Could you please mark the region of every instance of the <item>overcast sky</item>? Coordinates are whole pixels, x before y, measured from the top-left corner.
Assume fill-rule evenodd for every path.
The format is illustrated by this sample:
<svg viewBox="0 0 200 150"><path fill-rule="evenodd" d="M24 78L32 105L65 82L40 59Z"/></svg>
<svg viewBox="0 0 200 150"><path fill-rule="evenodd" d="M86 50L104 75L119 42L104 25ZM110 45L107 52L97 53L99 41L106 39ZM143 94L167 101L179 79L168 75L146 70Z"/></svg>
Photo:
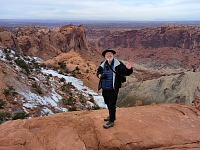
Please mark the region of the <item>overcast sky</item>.
<svg viewBox="0 0 200 150"><path fill-rule="evenodd" d="M0 19L71 19L75 20L79 19L86 20L124 20L143 21L170 20L168 21L177 20L183 20L181 21L190 20L200 20L200 0L0 0Z"/></svg>

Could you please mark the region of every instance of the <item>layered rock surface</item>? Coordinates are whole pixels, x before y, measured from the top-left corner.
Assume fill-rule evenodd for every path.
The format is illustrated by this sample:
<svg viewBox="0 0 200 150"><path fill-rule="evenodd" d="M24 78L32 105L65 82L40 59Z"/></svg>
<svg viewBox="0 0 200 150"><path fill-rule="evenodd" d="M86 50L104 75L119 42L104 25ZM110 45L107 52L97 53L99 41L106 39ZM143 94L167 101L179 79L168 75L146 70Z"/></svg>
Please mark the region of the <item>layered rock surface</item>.
<svg viewBox="0 0 200 150"><path fill-rule="evenodd" d="M200 37L199 26L185 26L165 25L167 26L153 27L148 27L140 29L129 29L129 31L125 30L111 30L113 29L108 30L104 29L104 30L97 29L97 30L93 29L87 30L87 37L90 44L94 46L100 51L104 50L104 49L109 47L115 49L117 52L116 56L122 59L134 59L135 62L148 64L150 66L158 66L161 64L165 64L170 67L177 68L181 67L188 68L198 67L198 65L200 62L200 55L199 51L200 47Z"/></svg>
<svg viewBox="0 0 200 150"><path fill-rule="evenodd" d="M78 26L74 26L70 24L68 25L62 26L54 28L50 28L38 26L31 25L20 28L17 28L12 31L8 31L2 28L0 30L0 46L8 47L9 48L27 55L32 56L36 56L41 58L45 60L52 58L62 53L68 52L71 50L73 50L79 53L84 57L88 59L92 59L95 61L98 60L100 54L94 49L90 48L88 45L87 41L84 27L82 25ZM95 55L96 59L94 59Z"/></svg>
<svg viewBox="0 0 200 150"><path fill-rule="evenodd" d="M86 41L84 28L82 26L76 27L78 26L69 25L65 25L67 26L63 26L55 28L50 29L42 27L33 26L29 26L22 28L20 28L15 30L18 41L19 41L19 45L23 53L34 56L39 56L44 59L51 58L63 52L67 52L71 50L75 50L79 51L84 49L87 50L87 45Z"/></svg>
<svg viewBox="0 0 200 150"><path fill-rule="evenodd" d="M107 110L89 111L82 112L64 113L41 118L36 118L28 120L24 120L10 121L0 125L1 134L0 135L0 150L26 150L28 149L33 150L37 149L42 150L52 149L59 150L72 150L70 149L79 150L96 150L98 149L103 150L112 149L129 150L127 149L136 150L165 150L169 149L178 150L196 150L200 149L200 135L198 132L200 129L200 124L199 111L192 106L173 104L164 104L160 105L153 105L130 108L121 108L117 109L117 119L113 128L107 129L103 129L102 125L106 123L102 119L107 116Z"/></svg>
<svg viewBox="0 0 200 150"><path fill-rule="evenodd" d="M194 100L196 96L200 96L200 73L198 72L186 71L183 69L172 70L170 69L164 69L160 70L140 68L135 65L134 74L135 78L128 78L128 82L125 83L120 91L118 106L124 107L125 106L131 106L148 104L155 103L170 102L174 103L178 103L191 104L193 100ZM139 102L140 104L137 103Z"/></svg>
<svg viewBox="0 0 200 150"><path fill-rule="evenodd" d="M2 28L0 28L0 46L3 46L8 47L12 49L18 51L16 52L20 52L20 50L18 42L16 37L13 33Z"/></svg>

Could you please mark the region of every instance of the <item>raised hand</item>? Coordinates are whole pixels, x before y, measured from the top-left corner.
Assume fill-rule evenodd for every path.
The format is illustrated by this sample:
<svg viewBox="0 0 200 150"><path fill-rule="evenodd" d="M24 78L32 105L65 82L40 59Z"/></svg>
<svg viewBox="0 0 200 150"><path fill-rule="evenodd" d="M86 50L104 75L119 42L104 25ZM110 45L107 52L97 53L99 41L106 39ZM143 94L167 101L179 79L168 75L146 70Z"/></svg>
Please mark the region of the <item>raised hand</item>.
<svg viewBox="0 0 200 150"><path fill-rule="evenodd" d="M132 64L132 60L129 60L126 65L127 70L128 69L131 69L133 62Z"/></svg>

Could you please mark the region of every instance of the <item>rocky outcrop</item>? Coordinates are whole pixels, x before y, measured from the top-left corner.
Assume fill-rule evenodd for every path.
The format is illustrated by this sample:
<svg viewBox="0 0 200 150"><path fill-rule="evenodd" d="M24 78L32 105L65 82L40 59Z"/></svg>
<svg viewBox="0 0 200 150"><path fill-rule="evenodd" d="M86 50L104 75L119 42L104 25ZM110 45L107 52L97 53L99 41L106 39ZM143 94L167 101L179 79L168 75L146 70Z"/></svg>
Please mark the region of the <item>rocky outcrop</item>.
<svg viewBox="0 0 200 150"><path fill-rule="evenodd" d="M88 86L89 87L95 91L97 91L97 86L99 81L97 77L96 76L96 65L92 61L84 59L80 54L75 52L76 51L71 51L67 53L63 53L52 59L50 59L44 62L45 64L55 66L55 67L59 67L59 65L58 64L62 62L62 63L66 64L66 68L68 69L68 72L73 72L75 76L83 81L84 85Z"/></svg>
<svg viewBox="0 0 200 150"><path fill-rule="evenodd" d="M1 46L8 47L8 48L22 52L24 54L32 56L37 56L46 60L47 59L52 58L62 53L67 52L71 50L74 50L81 53L85 53L89 51L88 48L85 32L84 28L82 25L78 26L74 26L70 24L70 25L61 26L56 28L52 28L50 29L46 27L35 26L31 25L25 27L19 28L17 28L11 32L12 31L7 31L1 28L0 33L0 42Z"/></svg>
<svg viewBox="0 0 200 150"><path fill-rule="evenodd" d="M69 54L65 53L61 57L61 55L54 61L61 60L56 63L57 67L47 66L44 64L42 64L42 60L36 57L32 58L29 56L24 56L14 52L8 49L4 50L0 49L0 115L0 124L15 117L16 115L23 114L30 117L34 117L50 115L56 113L62 112L79 110L98 109L104 106L101 103L102 96L96 93L87 87L83 86L83 82L71 76L75 76L81 74L80 71L85 73L85 75L89 76L88 73L94 74L94 70L89 69L92 67L93 69L95 65L88 62L87 61L88 65L82 63L80 69L79 69L77 65L71 66L72 70L68 69L63 62L63 58L70 59L70 62L75 62L74 59L75 55L79 56L79 64L82 60L78 54L74 52ZM95 101L97 97L99 101ZM7 113L10 116L6 116ZM81 70L84 68L86 70ZM57 70L53 71L52 69ZM88 79L92 77L90 76Z"/></svg>
<svg viewBox="0 0 200 150"><path fill-rule="evenodd" d="M11 32L6 30L2 28L0 28L0 46L8 47L18 52L20 52L20 50L16 36Z"/></svg>
<svg viewBox="0 0 200 150"><path fill-rule="evenodd" d="M107 110L91 111L67 113L58 114L46 117L26 120L9 121L1 125L0 126L1 133L0 136L0 150L33 150L37 149L44 150L50 149L61 150L98 150L96 149L105 150L117 149L124 150L165 150L169 149L176 150L181 150L185 149L189 150L200 149L200 134L197 132L200 130L199 117L199 111L191 106L174 104L164 104L158 105L143 106L131 108L117 108L117 119L113 128L107 129L103 129L102 125L106 123L102 119L107 116Z"/></svg>
<svg viewBox="0 0 200 150"><path fill-rule="evenodd" d="M81 26L65 25L67 26L63 26L55 28L50 29L42 27L32 26L28 26L23 28L19 28L15 30L15 33L19 42L19 45L23 53L28 55L37 56L38 56L44 59L48 59L58 55L58 54L72 50L79 51L86 50L88 49L87 44L85 33L83 26L79 25Z"/></svg>
<svg viewBox="0 0 200 150"><path fill-rule="evenodd" d="M148 79L146 80L142 78L142 77L128 82L124 88L120 90L120 95L118 103L119 106L133 106L137 105L139 99L140 103L139 105L141 105L155 103L169 102L176 103L182 103L191 104L193 100L196 96L200 96L200 77L200 73L198 72L180 72L172 73L168 72L168 74L163 72L163 73L158 74L160 73L158 71L156 76L156 73L154 69L154 72L149 71L148 74L149 76L153 77L153 74L155 78Z"/></svg>

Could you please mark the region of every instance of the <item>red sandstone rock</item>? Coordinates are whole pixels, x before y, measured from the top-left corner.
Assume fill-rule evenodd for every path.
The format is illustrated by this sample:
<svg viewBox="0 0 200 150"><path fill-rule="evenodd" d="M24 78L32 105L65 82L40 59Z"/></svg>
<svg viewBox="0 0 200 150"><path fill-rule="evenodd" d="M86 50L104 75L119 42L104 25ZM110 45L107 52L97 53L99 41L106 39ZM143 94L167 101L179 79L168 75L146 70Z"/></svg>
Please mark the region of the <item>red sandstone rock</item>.
<svg viewBox="0 0 200 150"><path fill-rule="evenodd" d="M164 104L160 105L141 106L132 108L123 108L117 109L117 119L113 128L107 129L103 129L102 125L106 123L102 119L107 116L107 110L90 111L80 112L65 113L53 115L52 116L36 118L28 120L24 120L10 121L0 125L1 134L0 135L0 150L26 150L28 149L33 150L37 149L42 150L52 149L59 150L82 150L98 150L96 149L105 150L109 149L132 150L143 150L147 149L158 150L165 150L169 149L178 150L196 150L200 149L200 143L199 145L200 135L198 132L200 129L200 119L198 114L198 110L190 106L174 104Z"/></svg>
<svg viewBox="0 0 200 150"><path fill-rule="evenodd" d="M134 59L135 62L148 64L150 66L158 66L161 64L165 64L166 66L175 68L182 67L193 69L195 68L197 69L200 63L200 55L199 51L200 45L200 31L198 26L174 26L168 26L154 27L150 27L139 29L130 29L129 31L121 29L114 31L107 29L102 30L98 29L93 29L87 30L87 36L89 43L97 48L100 52L109 47L115 49L117 52L116 56L122 59L126 60L130 59Z"/></svg>

